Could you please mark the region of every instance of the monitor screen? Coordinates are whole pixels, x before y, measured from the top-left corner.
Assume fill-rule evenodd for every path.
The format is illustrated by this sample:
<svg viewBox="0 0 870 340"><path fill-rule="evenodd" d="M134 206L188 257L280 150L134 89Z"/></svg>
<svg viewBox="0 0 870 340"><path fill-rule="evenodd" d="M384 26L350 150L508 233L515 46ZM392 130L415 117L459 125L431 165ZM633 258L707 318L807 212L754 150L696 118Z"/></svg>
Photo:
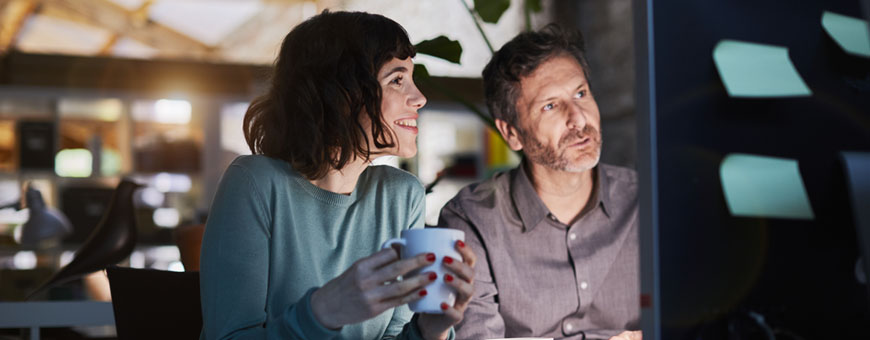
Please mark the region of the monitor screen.
<svg viewBox="0 0 870 340"><path fill-rule="evenodd" d="M829 339L854 336L870 338L870 305L855 226L840 159L841 151L870 151L870 58L847 53L821 25L825 11L865 20L860 1L778 1L774 0L736 1L634 1L638 64L639 170L641 182L642 297L645 339ZM736 213L730 206L722 182L723 161L730 155L747 155L796 163L809 205L809 217L749 215ZM765 95L744 97L731 96L714 58L714 49L724 40L787 48L787 57L812 94L806 95ZM769 77L764 69L751 76Z"/></svg>

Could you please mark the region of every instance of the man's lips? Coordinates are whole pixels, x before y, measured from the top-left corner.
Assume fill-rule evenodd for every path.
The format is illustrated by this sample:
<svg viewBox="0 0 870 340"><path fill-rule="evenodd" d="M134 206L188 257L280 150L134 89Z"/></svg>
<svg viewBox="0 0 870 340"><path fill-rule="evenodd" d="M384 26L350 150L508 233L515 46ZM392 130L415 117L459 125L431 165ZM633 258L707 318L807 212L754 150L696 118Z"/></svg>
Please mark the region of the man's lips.
<svg viewBox="0 0 870 340"><path fill-rule="evenodd" d="M592 139L588 137L584 137L580 139L573 141L569 143L568 144L569 147L583 147L589 144L590 144Z"/></svg>

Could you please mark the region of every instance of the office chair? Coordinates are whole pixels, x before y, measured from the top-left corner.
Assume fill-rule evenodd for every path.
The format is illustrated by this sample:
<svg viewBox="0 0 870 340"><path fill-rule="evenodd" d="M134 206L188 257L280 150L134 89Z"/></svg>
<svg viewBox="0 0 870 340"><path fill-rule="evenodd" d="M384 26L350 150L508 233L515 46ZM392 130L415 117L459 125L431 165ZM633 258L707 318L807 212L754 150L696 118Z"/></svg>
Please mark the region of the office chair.
<svg viewBox="0 0 870 340"><path fill-rule="evenodd" d="M199 289L199 272L176 272L148 269L139 269L111 266L107 270L111 293L118 340L141 339L198 339L202 326Z"/></svg>

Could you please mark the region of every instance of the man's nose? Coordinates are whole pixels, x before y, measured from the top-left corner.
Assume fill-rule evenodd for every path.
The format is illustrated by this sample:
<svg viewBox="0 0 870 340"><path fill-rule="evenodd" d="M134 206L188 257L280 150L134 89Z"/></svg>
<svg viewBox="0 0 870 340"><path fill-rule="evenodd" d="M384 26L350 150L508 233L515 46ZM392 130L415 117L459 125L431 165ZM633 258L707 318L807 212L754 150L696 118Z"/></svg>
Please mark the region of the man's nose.
<svg viewBox="0 0 870 340"><path fill-rule="evenodd" d="M568 106L568 128L583 130L587 123L586 110L580 103L574 102L570 102Z"/></svg>

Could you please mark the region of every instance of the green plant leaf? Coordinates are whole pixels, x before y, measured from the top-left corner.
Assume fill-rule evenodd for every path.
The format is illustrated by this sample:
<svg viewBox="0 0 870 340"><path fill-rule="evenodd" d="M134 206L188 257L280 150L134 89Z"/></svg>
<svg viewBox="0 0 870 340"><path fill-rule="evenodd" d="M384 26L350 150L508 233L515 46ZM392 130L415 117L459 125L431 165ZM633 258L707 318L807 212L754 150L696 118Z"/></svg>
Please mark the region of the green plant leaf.
<svg viewBox="0 0 870 340"><path fill-rule="evenodd" d="M483 21L489 23L497 23L501 16L510 6L510 0L474 0L474 8Z"/></svg>
<svg viewBox="0 0 870 340"><path fill-rule="evenodd" d="M440 58L459 65L462 52L462 46L458 41L452 40L442 35L435 38L423 41L415 45L417 52Z"/></svg>
<svg viewBox="0 0 870 340"><path fill-rule="evenodd" d="M431 77L427 69L424 65L420 64L414 64L413 79L414 77L415 82L419 82L422 80L427 80Z"/></svg>
<svg viewBox="0 0 870 340"><path fill-rule="evenodd" d="M536 13L541 11L542 9L541 0L525 0L526 9L529 11Z"/></svg>

